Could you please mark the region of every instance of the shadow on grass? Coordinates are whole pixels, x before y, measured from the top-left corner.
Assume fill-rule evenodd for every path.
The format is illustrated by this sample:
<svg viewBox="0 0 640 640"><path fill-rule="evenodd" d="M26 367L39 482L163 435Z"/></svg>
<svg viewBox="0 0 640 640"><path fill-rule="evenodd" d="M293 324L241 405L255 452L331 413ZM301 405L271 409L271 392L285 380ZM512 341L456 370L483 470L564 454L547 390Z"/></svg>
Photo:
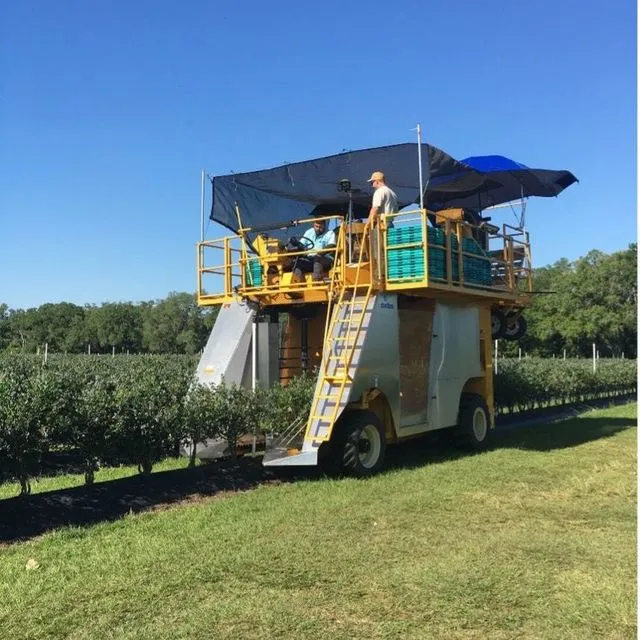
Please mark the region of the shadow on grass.
<svg viewBox="0 0 640 640"><path fill-rule="evenodd" d="M65 526L87 526L118 519L129 513L136 513L185 501L214 497L229 492L245 491L262 484L290 482L300 478L300 474L277 474L262 467L261 458L240 458L235 461L227 460L196 467L154 473L146 477L140 475L98 483L90 487L84 486L21 497L0 500L0 543L14 542L28 539Z"/></svg>
<svg viewBox="0 0 640 640"><path fill-rule="evenodd" d="M125 515L168 506L184 501L215 497L227 492L246 491L259 485L318 479L324 476L316 469L287 469L273 470L262 467L261 458L241 458L235 461L222 461L190 469L183 469L154 473L149 477L136 476L100 483L90 487L78 487L19 498L0 500L0 542L9 543L28 539L65 526L87 526L119 519ZM514 448L538 451L548 451L565 448L608 437L637 424L636 420L629 418L605 418L584 415L561 422L549 423L549 416L542 416L535 425L531 420L499 426L493 434L491 449ZM468 456L470 451L454 447L451 431L445 430L387 448L386 471L413 468Z"/></svg>
<svg viewBox="0 0 640 640"><path fill-rule="evenodd" d="M560 422L537 424L511 425L497 429L491 436L490 450L509 448L534 451L549 451L577 446L592 441L610 437L621 431L637 425L637 421L630 418L605 418L582 416ZM468 456L474 454L468 448L457 446L455 435L448 430L444 430L388 448L386 470L414 468Z"/></svg>
<svg viewBox="0 0 640 640"><path fill-rule="evenodd" d="M527 450L548 451L576 446L598 439L610 437L621 431L637 426L637 420L630 418L613 418L591 417L587 415L555 423L496 432L496 446L502 448L517 448Z"/></svg>

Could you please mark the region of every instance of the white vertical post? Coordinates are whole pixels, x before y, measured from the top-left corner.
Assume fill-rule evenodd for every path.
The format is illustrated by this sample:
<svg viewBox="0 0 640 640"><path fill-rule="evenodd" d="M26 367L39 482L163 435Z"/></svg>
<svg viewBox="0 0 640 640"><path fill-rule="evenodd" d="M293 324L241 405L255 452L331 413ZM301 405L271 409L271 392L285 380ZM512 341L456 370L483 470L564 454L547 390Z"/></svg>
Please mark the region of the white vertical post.
<svg viewBox="0 0 640 640"><path fill-rule="evenodd" d="M257 316L253 319L252 326L252 377L251 381L252 387L252 391L255 392L257 380ZM256 435L254 431L252 442L252 453L256 454Z"/></svg>
<svg viewBox="0 0 640 640"><path fill-rule="evenodd" d="M596 363L596 346L595 341L592 345L593 366L593 371L595 374L597 366Z"/></svg>
<svg viewBox="0 0 640 640"><path fill-rule="evenodd" d="M88 347L88 355L92 354L91 353L91 346L89 342Z"/></svg>
<svg viewBox="0 0 640 640"><path fill-rule="evenodd" d="M420 209L423 210L424 208L423 182L422 156L421 141L421 127L418 122L416 129L417 130L418 148L419 181L420 191Z"/></svg>
<svg viewBox="0 0 640 640"><path fill-rule="evenodd" d="M252 367L252 376L251 381L252 389L254 392L256 388L257 376L257 318L254 318L252 325Z"/></svg>
<svg viewBox="0 0 640 640"><path fill-rule="evenodd" d="M201 193L200 206L201 226L200 241L203 242L204 240L204 234L205 218L204 211L205 189L205 172L203 168L201 171Z"/></svg>
<svg viewBox="0 0 640 640"><path fill-rule="evenodd" d="M566 360L566 348L564 348L563 351L563 360Z"/></svg>
<svg viewBox="0 0 640 640"><path fill-rule="evenodd" d="M519 346L518 353L518 360L521 361L522 357L522 350Z"/></svg>
<svg viewBox="0 0 640 640"><path fill-rule="evenodd" d="M624 351L622 351L621 355L621 359L624 360Z"/></svg>
<svg viewBox="0 0 640 640"><path fill-rule="evenodd" d="M498 372L498 341L496 338L494 345L494 373L497 374Z"/></svg>
<svg viewBox="0 0 640 640"><path fill-rule="evenodd" d="M112 358L115 358L115 346L112 346Z"/></svg>
<svg viewBox="0 0 640 640"><path fill-rule="evenodd" d="M44 362L46 365L48 358L48 342L45 343L44 358Z"/></svg>

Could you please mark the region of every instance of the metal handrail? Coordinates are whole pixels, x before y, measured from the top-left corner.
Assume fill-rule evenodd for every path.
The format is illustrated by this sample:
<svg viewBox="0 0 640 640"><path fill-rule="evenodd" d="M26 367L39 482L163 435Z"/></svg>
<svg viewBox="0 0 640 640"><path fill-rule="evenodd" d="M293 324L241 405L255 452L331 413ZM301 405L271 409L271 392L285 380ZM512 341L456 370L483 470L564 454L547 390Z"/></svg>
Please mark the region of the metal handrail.
<svg viewBox="0 0 640 640"><path fill-rule="evenodd" d="M475 225L466 221L446 218L440 228L444 227L444 246L428 241L427 211L412 210L386 214L385 220L398 220L397 228L401 228L402 222L420 222L422 228L421 239L397 245L388 245L386 232L384 239L384 255L387 260L390 252L401 249L424 247L424 274L418 283L412 275L393 277L391 284L401 284L405 281L412 281L412 288L429 285L430 281L444 281L450 286L458 286L465 288L505 291L515 294L519 293L518 282L523 274L527 275L529 291L531 287L530 279L531 265L529 237L527 231L504 224L501 232L483 229L481 225ZM466 259L478 260L488 263L492 269L498 268L505 273L505 283L494 282L490 285L465 281L464 268ZM444 249L446 254L446 278L431 276L428 271L429 253L434 247L439 250ZM474 238L473 231L479 230L486 234L487 246L483 253L475 253L463 248L465 237ZM490 253L488 248L490 241L502 240L502 248L497 250L502 254L502 258ZM514 248L524 249L524 265L515 265ZM458 277L454 282L453 278L454 250L458 261ZM457 237L458 245L455 249L450 245L452 232ZM507 233L508 228L516 233Z"/></svg>
<svg viewBox="0 0 640 640"><path fill-rule="evenodd" d="M358 229L357 234L371 264L368 271L359 268L363 263L362 250L356 270L356 279L362 286L370 281L376 289L403 289L406 280L409 289L446 285L457 290L468 289L507 292L518 295L532 291L532 267L529 234L524 229L504 223L501 229L490 230L463 220L446 218L436 227L444 231L444 244L430 242L427 216L433 212L417 209L381 215L379 224L363 223L369 232ZM328 299L346 286L348 265L353 270L354 265L348 262L346 251L347 222L333 229L336 235L336 245L322 249L309 248L284 251L276 238L263 239L264 245L256 244L257 239L249 240L247 234L257 232L257 228L244 227L239 230L239 235L203 241L197 244L198 274L198 296L209 301L231 300L238 294L271 295L279 291L326 291ZM333 256L333 263L326 279L310 282L269 282L268 264L276 266L281 277L285 261L309 255ZM418 282L414 276L389 277L388 262L393 251L424 247L424 273ZM396 229L400 229L406 224L421 224L420 239L396 245L388 245L389 222L393 222ZM491 284L469 282L464 273L468 259L489 264L493 278ZM429 253L435 250L445 252L446 276L433 276L429 271ZM221 293L203 294L203 277L208 275L222 276L224 280ZM485 251L475 253L464 247L465 237L473 238L478 229L486 235ZM321 217L310 217L270 228L283 229L318 221L343 220L341 216L329 215ZM211 249L222 250L224 254L223 264L206 265L205 253ZM247 267L255 261L259 262L262 275L260 284L253 284ZM495 240L500 241L500 248L488 249ZM457 278L453 279L453 266L458 261ZM452 234L458 239L457 247L453 247ZM232 241L240 243L240 248L231 245ZM523 254L516 260L516 252ZM354 233L352 226L348 233Z"/></svg>

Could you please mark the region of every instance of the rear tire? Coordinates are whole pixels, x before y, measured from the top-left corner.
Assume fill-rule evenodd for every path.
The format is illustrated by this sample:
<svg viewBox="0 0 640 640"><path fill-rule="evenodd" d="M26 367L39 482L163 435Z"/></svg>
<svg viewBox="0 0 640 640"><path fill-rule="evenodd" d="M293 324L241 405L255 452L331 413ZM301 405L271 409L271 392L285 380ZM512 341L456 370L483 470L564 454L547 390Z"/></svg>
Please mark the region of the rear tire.
<svg viewBox="0 0 640 640"><path fill-rule="evenodd" d="M514 341L519 340L526 334L527 326L525 318L521 315L517 315L517 318L507 318L507 322L505 328L504 335L505 339Z"/></svg>
<svg viewBox="0 0 640 640"><path fill-rule="evenodd" d="M340 419L334 450L338 464L342 473L357 477L366 477L374 474L382 468L386 449L386 442L383 424L374 412L366 410L347 411Z"/></svg>
<svg viewBox="0 0 640 640"><path fill-rule="evenodd" d="M461 396L458 420L458 429L461 440L465 447L476 451L480 451L486 449L489 443L490 437L490 419L488 407L485 400L481 395L473 393L462 393Z"/></svg>
<svg viewBox="0 0 640 640"><path fill-rule="evenodd" d="M499 339L504 337L507 325L506 315L500 310L495 309L491 311L491 335L492 339Z"/></svg>

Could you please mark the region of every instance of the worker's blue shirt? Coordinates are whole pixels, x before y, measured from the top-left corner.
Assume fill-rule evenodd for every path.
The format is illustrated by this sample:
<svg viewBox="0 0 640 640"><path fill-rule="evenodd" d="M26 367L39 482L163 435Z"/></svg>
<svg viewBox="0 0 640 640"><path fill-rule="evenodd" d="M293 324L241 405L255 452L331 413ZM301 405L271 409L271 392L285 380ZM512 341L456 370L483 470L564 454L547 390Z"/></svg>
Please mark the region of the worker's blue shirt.
<svg viewBox="0 0 640 640"><path fill-rule="evenodd" d="M312 227L304 233L303 237L313 242L313 250L318 251L326 248L330 245L335 245L336 243L335 234L333 230L328 230L321 234L316 234L315 229ZM333 257L330 252L324 252L322 255L329 257Z"/></svg>

